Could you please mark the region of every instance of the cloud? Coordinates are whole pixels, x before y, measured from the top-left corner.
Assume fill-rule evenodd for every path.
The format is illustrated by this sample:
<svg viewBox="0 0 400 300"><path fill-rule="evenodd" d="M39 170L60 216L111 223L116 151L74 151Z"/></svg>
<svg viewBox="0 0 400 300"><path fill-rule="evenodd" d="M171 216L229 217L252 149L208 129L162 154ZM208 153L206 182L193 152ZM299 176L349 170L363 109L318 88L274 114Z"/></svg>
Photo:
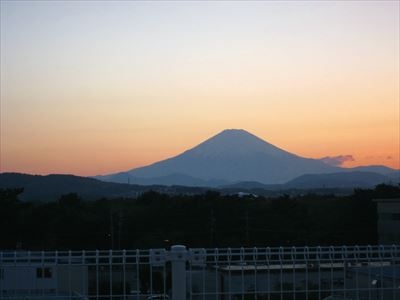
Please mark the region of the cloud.
<svg viewBox="0 0 400 300"><path fill-rule="evenodd" d="M327 156L320 159L322 161L327 164L334 166L339 166L343 165L344 162L351 161L355 161L354 157L351 155L339 155L337 156Z"/></svg>

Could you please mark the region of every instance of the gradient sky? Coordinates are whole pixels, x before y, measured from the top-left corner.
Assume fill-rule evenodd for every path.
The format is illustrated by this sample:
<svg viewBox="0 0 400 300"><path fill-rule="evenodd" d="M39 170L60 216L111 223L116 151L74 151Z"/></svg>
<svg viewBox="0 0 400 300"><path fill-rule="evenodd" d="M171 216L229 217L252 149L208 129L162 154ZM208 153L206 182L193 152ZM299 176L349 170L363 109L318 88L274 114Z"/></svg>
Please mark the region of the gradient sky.
<svg viewBox="0 0 400 300"><path fill-rule="evenodd" d="M379 164L400 168L399 45L399 1L297 1L215 2L51 1L1 1L1 170L39 174L66 173L93 175L125 170L144 165L178 154L226 128L243 128L275 145L298 155L314 158L352 154L353 160L344 162L344 166Z"/></svg>

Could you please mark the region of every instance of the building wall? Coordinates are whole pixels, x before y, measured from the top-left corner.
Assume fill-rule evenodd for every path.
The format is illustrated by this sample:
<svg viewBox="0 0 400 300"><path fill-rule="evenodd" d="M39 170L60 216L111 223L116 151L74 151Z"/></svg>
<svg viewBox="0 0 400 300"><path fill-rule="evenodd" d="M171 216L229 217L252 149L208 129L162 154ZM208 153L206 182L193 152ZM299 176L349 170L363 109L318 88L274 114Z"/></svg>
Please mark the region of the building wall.
<svg viewBox="0 0 400 300"><path fill-rule="evenodd" d="M255 274L254 273L232 274L225 273L223 276L223 286L226 292L241 294L243 292L251 292L255 291L260 292L300 291L303 290L320 288L328 290L332 288L343 288L345 277L344 270L332 270L310 271L306 272L303 270L288 270L283 272L276 272L276 271L268 273L264 272Z"/></svg>
<svg viewBox="0 0 400 300"><path fill-rule="evenodd" d="M292 297L294 292L299 296L307 290L313 295L313 290L318 294L332 295L332 290L345 288L346 274L344 269L307 270L309 271L288 269L282 272L275 270L271 271L243 272L233 271L235 272L205 269L203 270L187 272L188 282L188 292L191 293L191 298L195 300L228 299L242 299L241 294L247 294L251 295L254 293L261 295L279 295L283 292Z"/></svg>
<svg viewBox="0 0 400 300"><path fill-rule="evenodd" d="M2 273L2 277L0 280L0 289L2 294L29 293L42 292L46 293L57 288L57 270L55 266L33 265L1 265ZM43 271L38 271L39 269Z"/></svg>
<svg viewBox="0 0 400 300"><path fill-rule="evenodd" d="M87 295L87 266L77 265L55 265L32 264L28 265L5 265L1 266L2 274L0 281L0 295L8 295L51 294L75 292L83 295Z"/></svg>
<svg viewBox="0 0 400 300"><path fill-rule="evenodd" d="M57 284L57 288L59 292L69 291L77 293L81 295L88 295L88 267L84 265L59 265L58 268Z"/></svg>
<svg viewBox="0 0 400 300"><path fill-rule="evenodd" d="M379 244L396 244L400 243L400 199L380 199L376 200L377 204L378 222L378 228Z"/></svg>

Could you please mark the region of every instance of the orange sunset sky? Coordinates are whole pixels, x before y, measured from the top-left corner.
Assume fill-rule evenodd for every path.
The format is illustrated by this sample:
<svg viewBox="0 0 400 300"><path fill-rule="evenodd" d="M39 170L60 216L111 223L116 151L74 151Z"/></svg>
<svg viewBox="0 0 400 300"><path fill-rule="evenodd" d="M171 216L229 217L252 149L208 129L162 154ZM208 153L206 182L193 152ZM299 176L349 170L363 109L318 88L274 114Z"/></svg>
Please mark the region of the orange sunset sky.
<svg viewBox="0 0 400 300"><path fill-rule="evenodd" d="M399 1L217 1L213 2L181 1L1 1L1 172L20 172L37 174L68 173L79 175L95 175L127 170L176 155L227 128L242 128L279 147L301 156L315 158L330 156L350 155L354 158L342 164L346 167L374 164L400 168L399 43Z"/></svg>

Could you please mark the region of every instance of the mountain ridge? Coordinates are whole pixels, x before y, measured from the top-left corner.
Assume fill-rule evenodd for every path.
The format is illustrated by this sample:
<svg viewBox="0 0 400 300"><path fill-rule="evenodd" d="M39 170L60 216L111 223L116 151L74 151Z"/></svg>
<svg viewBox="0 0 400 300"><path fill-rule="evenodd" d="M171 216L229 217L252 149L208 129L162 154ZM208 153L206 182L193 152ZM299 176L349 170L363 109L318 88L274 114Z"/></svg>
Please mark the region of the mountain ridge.
<svg viewBox="0 0 400 300"><path fill-rule="evenodd" d="M129 182L142 184L145 180L148 184L164 184L169 177L169 184L185 185L189 177L193 186L203 186L205 182L210 186L218 186L222 181L227 184L244 181L253 181L265 184L282 184L304 174L316 174L345 172L352 169L341 168L327 164L319 159L306 158L292 153L273 145L242 129L226 129L193 147L177 155L143 167L131 169L127 171L93 177L105 181L125 183ZM390 172L395 170L381 166L366 166L352 171L364 170L369 171L373 168ZM181 179L176 176L176 181L172 180L174 174L179 174Z"/></svg>
<svg viewBox="0 0 400 300"><path fill-rule="evenodd" d="M257 182L239 182L232 184L226 184L222 183L213 188L206 183L202 186L174 185L170 184L160 185L140 185L113 183L105 182L90 178L71 175L52 174L43 176L17 173L0 173L0 189L15 188L23 188L24 190L20 197L21 201L35 201L48 202L57 201L61 196L66 194L75 193L85 200L93 200L105 198L135 198L144 192L149 191L156 191L169 194L199 194L204 193L209 190L216 190L224 194L235 194L241 192L245 192L267 196L278 196L287 193L304 193L304 191L314 191L344 194L350 192L355 188L371 188L379 184L386 183L392 184L400 183L400 179L393 181L390 177L372 172L340 172L342 173L322 174L306 174L298 177L284 184L264 184Z"/></svg>
<svg viewBox="0 0 400 300"><path fill-rule="evenodd" d="M21 196L21 200L26 201L53 201L59 198L61 195L71 193L77 193L85 199L92 200L104 197L110 197L129 196L136 197L141 190L137 185L132 185L109 182L103 182L93 178L77 176L68 174L59 174L37 175L18 173L0 173L0 188L24 188L24 191Z"/></svg>

